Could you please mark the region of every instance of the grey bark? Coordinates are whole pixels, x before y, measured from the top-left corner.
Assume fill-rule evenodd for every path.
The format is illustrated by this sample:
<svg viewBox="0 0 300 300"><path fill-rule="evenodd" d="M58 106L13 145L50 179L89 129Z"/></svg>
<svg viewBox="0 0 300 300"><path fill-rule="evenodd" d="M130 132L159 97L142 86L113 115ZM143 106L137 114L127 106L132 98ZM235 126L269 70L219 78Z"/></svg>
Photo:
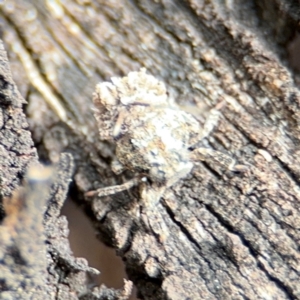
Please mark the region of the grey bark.
<svg viewBox="0 0 300 300"><path fill-rule="evenodd" d="M24 293L36 289L38 299L127 299L130 292L130 282L126 283L123 291L89 287L85 278L96 271L74 258L68 248L66 222L59 214L62 203L67 194L68 181L72 173L73 184L68 194L84 208L103 241L114 248L124 261L129 278L135 284L141 299L300 299L299 238L300 219L299 160L299 112L300 96L297 84L298 75L288 64L287 45L298 29L299 4L295 1L133 1L68 1L60 2L28 1L6 1L1 4L0 19L3 40L8 54L16 85L12 82L3 49L1 53L1 91L0 96L2 113L1 140L1 194L6 200L2 212L1 237L6 232L7 238L1 247L0 268L5 268L8 273L1 272L0 289L4 299L17 298L17 286L22 285ZM156 207L151 209L144 206L136 188L109 198L88 200L84 198L84 192L97 188L124 182L127 176L115 176L111 170L110 163L114 155L113 145L99 140L97 127L91 111L93 90L96 83L114 76L121 76L145 66L148 72L165 82L169 92L182 108L193 112L201 121L210 107L223 100L227 103L222 112L222 117L217 127L201 146L210 147L231 155L241 164L248 166L248 172L236 173L219 169L216 164L208 162L195 166L191 175L169 189ZM28 174L24 195L8 198L21 183L28 165L38 159L58 164L50 181L42 182L50 190L41 197L47 208L37 208L35 194ZM12 245L23 255L22 266L15 259L10 266L8 257L14 258L15 252L11 252ZM18 89L28 102L24 108L34 143L30 139ZM30 220L35 216L40 221L20 227L22 217ZM35 246L30 254L24 245L30 246L33 241L29 239L31 234L37 235ZM39 265L31 257L33 252L42 256ZM9 205L21 201L25 196L27 206ZM40 276L26 274L30 268L35 268ZM11 206L15 208L16 219L12 218ZM24 287L23 280L31 283Z"/></svg>

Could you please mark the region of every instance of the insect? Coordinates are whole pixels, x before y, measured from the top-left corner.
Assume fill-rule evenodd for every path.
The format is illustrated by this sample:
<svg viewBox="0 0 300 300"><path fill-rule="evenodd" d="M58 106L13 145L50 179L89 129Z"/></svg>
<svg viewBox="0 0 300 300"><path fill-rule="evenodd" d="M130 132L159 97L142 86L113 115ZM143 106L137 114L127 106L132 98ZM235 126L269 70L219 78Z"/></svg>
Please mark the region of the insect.
<svg viewBox="0 0 300 300"><path fill-rule="evenodd" d="M131 171L134 178L120 185L102 188L85 193L87 197L95 196L99 197L117 193L139 184L141 199L152 206L156 204L164 194L165 190L189 174L193 167L195 161L200 160L212 159L232 170L235 170L235 161L229 156L218 151L204 148L194 148L197 143L209 135L217 123L220 114L218 106L212 110L203 127L199 123L194 116L180 109L171 98L167 96L165 84L151 75L147 74L145 68L137 72L130 72L126 77L120 78L113 77L110 82L104 82L97 85L93 96L94 106L94 114L98 124L101 139L116 143L115 158L112 164L112 169L116 175L126 170Z"/></svg>

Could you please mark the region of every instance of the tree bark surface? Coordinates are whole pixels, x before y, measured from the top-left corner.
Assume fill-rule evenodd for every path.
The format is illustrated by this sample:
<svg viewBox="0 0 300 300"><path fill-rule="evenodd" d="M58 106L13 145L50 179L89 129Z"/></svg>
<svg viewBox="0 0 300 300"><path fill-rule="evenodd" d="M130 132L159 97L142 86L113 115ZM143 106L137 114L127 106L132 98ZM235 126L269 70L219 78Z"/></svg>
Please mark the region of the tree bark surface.
<svg viewBox="0 0 300 300"><path fill-rule="evenodd" d="M180 0L38 1L0 1L0 24L3 43L0 50L0 190L1 194L0 299L129 299L132 283L126 280L122 290L90 286L87 279L98 272L88 266L86 261L72 256L67 239L67 222L59 213L67 195L82 206L93 223L102 241L114 248L124 261L129 278L137 288L140 299L300 299L300 168L300 117L300 93L297 85L298 75L288 64L287 46L298 29L299 5L292 1L220 1ZM124 182L127 174L118 176L112 172L111 163L114 157L114 145L100 140L92 109L92 94L98 82L109 80L113 76L123 76L142 67L165 83L169 94L181 108L194 114L202 124L209 109L223 101L222 117L211 135L201 142L200 146L219 150L235 158L238 164L247 166L247 170L240 173L222 169L213 161L195 164L191 174L167 190L159 203L153 208L147 207L139 197L138 187L112 196L99 199L84 198L84 192ZM27 170L39 160L53 163L54 167L46 179L39 179ZM8 54L14 81L11 76L4 47ZM11 195L22 184L23 189ZM68 191L70 179L74 181Z"/></svg>

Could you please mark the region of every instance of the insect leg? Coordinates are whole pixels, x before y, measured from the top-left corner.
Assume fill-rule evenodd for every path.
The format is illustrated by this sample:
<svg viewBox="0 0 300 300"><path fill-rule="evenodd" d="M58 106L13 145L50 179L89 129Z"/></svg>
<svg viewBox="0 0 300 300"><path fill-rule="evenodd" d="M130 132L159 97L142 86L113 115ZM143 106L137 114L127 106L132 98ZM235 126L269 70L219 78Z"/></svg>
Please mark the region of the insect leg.
<svg viewBox="0 0 300 300"><path fill-rule="evenodd" d="M96 196L101 197L115 194L131 188L139 184L143 178L141 179L140 177L136 177L120 185L111 186L102 188L92 191L86 192L85 195L87 197L91 197Z"/></svg>
<svg viewBox="0 0 300 300"><path fill-rule="evenodd" d="M215 164L220 167L224 168L231 171L238 172L243 172L247 170L248 168L247 166L236 164L236 161L230 156L219 151L211 149L203 148L197 148L191 153L191 157L193 161L205 161L209 163Z"/></svg>

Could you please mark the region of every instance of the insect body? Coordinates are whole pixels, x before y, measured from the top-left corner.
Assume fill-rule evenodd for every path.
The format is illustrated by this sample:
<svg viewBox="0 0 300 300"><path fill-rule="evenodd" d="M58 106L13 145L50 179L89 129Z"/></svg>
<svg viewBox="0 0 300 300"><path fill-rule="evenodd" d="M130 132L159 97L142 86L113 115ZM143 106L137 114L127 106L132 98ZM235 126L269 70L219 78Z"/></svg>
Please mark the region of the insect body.
<svg viewBox="0 0 300 300"><path fill-rule="evenodd" d="M192 115L180 109L167 95L165 85L154 77L146 73L144 68L138 72L130 72L127 77L119 78L112 78L112 83L106 82L98 84L94 95L95 115L98 125L101 139L113 141L116 146L116 156L112 166L114 173L119 174L126 170L130 170L134 175L133 179L121 185L110 187L88 192L86 196L102 196L119 192L138 184L141 186L141 197L151 205L158 202L165 190L190 173L193 167L193 162L198 156L201 161L210 156L221 157L229 169L234 166L234 160L219 152L209 149L199 148L191 152L191 148L208 135L217 123L219 114L218 109L213 110L203 127Z"/></svg>

